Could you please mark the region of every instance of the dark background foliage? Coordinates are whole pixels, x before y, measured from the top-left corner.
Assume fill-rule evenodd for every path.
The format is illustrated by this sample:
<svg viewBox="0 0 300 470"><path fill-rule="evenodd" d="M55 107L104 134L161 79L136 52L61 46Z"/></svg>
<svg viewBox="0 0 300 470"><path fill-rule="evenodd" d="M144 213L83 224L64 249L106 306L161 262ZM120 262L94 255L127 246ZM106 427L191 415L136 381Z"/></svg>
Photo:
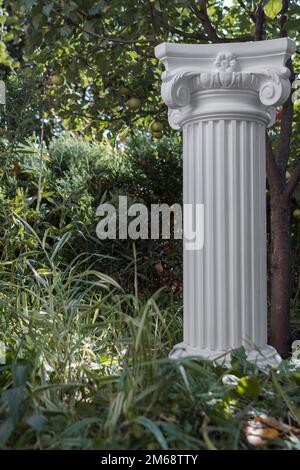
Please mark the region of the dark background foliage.
<svg viewBox="0 0 300 470"><path fill-rule="evenodd" d="M273 1L276 12L273 17L263 14L268 2L192 2L184 0L70 1L17 0L2 2L0 52L2 77L7 85L7 105L0 109L0 339L6 347L6 364L0 365L0 446L4 448L147 449L200 449L299 448L299 369L297 363L284 360L278 371L260 370L247 362L242 349L235 352L229 369L202 361L186 360L179 364L167 359L168 351L182 338L182 243L177 240L100 241L96 236L96 209L100 202L118 202L118 195L127 195L132 202L180 204L182 197L182 137L168 128L167 111L160 98L161 67L153 56L154 45L166 40L204 43L279 37L286 34L299 40L299 6L297 2ZM293 275L290 302L294 338L299 337L299 312L300 220L294 214L299 207L299 186L291 196L290 207ZM299 161L299 106L297 102L290 120L291 144L281 176L286 185ZM282 137L287 119L282 117L268 133L274 149ZM271 278L271 228L270 215L273 190L268 184L268 223L269 282ZM164 125L162 135L155 135L151 126L155 120ZM259 439L251 440L251 432L264 419ZM299 72L299 59L297 54L293 60L295 72ZM130 105L130 98L138 99L138 107ZM258 27L262 18L263 30Z"/></svg>

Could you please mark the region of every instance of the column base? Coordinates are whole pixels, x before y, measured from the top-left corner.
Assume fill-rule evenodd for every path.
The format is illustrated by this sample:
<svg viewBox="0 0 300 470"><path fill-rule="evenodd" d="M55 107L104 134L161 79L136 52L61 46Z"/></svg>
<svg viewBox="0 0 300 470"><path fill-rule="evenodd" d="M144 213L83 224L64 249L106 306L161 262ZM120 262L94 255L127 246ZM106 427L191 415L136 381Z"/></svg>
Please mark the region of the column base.
<svg viewBox="0 0 300 470"><path fill-rule="evenodd" d="M173 348L169 355L170 359L195 358L201 358L205 360L209 360L229 368L231 364L231 354L234 350L234 349L227 351L220 351L196 348L193 348L187 345L183 341ZM276 349L269 345L266 345L262 350L257 349L259 348L246 351L247 359L250 362L256 364L259 368L276 367L281 363L281 358Z"/></svg>

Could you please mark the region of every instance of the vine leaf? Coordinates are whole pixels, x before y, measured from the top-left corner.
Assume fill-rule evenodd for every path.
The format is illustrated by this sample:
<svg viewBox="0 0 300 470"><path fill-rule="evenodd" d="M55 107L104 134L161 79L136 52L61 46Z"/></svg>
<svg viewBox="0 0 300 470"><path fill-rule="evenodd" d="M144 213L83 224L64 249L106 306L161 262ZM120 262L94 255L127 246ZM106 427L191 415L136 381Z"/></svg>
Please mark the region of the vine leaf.
<svg viewBox="0 0 300 470"><path fill-rule="evenodd" d="M272 19L274 19L281 10L282 8L282 0L269 0L264 6L264 11L266 15Z"/></svg>

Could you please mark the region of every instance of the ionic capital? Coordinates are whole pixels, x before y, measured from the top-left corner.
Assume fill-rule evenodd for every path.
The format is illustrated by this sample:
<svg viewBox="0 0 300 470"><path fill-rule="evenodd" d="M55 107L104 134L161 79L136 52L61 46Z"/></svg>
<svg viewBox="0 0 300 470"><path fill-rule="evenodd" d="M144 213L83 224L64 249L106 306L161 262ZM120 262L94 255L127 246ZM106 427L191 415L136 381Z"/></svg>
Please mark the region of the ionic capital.
<svg viewBox="0 0 300 470"><path fill-rule="evenodd" d="M260 120L269 126L273 124L275 113L275 107L284 103L289 95L291 87L289 77L290 73L285 64L295 49L294 42L286 38L258 42L205 45L192 45L163 43L156 48L156 57L160 59L165 66L165 70L162 75L162 97L169 109L169 120L172 127L177 129L190 120L201 119L219 119L228 117Z"/></svg>

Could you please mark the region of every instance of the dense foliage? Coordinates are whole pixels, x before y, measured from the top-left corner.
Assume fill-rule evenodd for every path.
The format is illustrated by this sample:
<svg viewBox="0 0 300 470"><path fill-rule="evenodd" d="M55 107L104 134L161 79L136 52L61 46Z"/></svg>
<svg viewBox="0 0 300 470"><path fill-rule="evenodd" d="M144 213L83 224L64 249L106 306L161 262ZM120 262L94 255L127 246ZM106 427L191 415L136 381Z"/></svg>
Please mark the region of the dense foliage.
<svg viewBox="0 0 300 470"><path fill-rule="evenodd" d="M120 149L107 140L98 145L68 134L53 139L43 153L41 202L37 213L38 183L40 165L36 142L31 139L10 156L12 164L2 181L1 206L1 228L0 315L1 329L0 338L6 346L6 364L0 367L0 383L2 390L0 414L0 446L6 448L165 449L250 448L255 447L298 448L299 402L299 374L296 364L286 360L278 371L258 371L245 360L243 350L236 352L230 370L199 361L184 361L180 364L166 358L171 346L180 340L182 329L181 276L181 244L169 241L167 246L158 241L100 241L95 237L96 207L100 201L114 201L126 190L133 199L148 202L147 195L151 192L151 201L161 202L161 184L172 202L181 201L181 177L180 142L166 138L154 144L147 135L141 135ZM168 284L170 289L154 293L158 287ZM165 178L166 173L172 173L169 183Z"/></svg>
<svg viewBox="0 0 300 470"><path fill-rule="evenodd" d="M134 203L181 202L181 137L169 130L166 124L166 109L161 103L159 90L161 69L153 55L153 47L163 40L206 43L209 39L201 26L193 3L184 0L94 1L66 1L17 0L1 2L0 71L7 84L7 106L1 110L0 123L0 342L6 353L6 363L0 366L0 448L67 449L227 449L270 448L299 449L299 362L285 360L278 370L259 370L247 362L242 348L233 355L231 367L225 368L203 361L172 361L166 358L171 348L182 337L182 247L180 241L100 241L96 236L96 209L100 202L118 202L118 195L127 195ZM254 34L255 27L249 13L257 7L253 1L227 3L209 2L209 15L222 40ZM294 338L299 338L300 260L300 220L292 215L299 207L299 188L293 195L290 209L294 272L291 301ZM299 160L299 106L296 102L292 125L293 129L286 180ZM274 0L265 20L265 38L278 37L282 25L277 15L281 1ZM291 0L289 16L285 26L292 37L299 38L299 5ZM278 121L269 133L273 145L278 142L281 125ZM163 136L151 127L154 120L164 125Z"/></svg>
<svg viewBox="0 0 300 470"><path fill-rule="evenodd" d="M199 43L254 39L255 29L253 14L260 2L251 0L244 2L239 1L225 2L221 0L208 2L208 13L216 40L207 33L199 12L201 4L188 0L89 0L83 2L79 0L66 1L62 0L3 0L2 17L3 30L2 37L2 61L4 69L26 67L29 75L35 76L36 70L32 69L32 64L36 65L48 84L46 113L49 119L58 118L61 125L87 135L93 134L100 137L108 130L112 132L126 131L128 127L148 129L155 118L165 123L167 111L160 98L160 79L162 68L154 56L154 46L164 41ZM264 39L281 37L282 22L278 14L283 4L282 0L270 0L266 12L264 20ZM299 22L300 8L296 0L289 2L288 15L284 22L285 33L295 40L299 39ZM168 125L163 132L169 133ZM55 84L48 79L53 76Z"/></svg>

